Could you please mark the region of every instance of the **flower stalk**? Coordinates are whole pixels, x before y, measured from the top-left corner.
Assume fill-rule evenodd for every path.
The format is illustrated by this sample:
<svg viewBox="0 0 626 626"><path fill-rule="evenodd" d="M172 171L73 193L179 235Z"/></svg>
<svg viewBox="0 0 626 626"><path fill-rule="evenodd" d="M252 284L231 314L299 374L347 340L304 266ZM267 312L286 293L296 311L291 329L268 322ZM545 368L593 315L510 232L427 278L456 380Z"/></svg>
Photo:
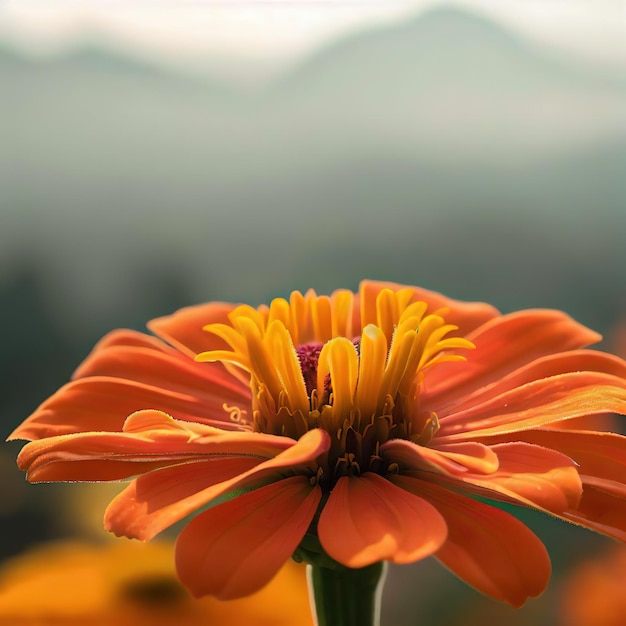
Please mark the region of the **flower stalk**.
<svg viewBox="0 0 626 626"><path fill-rule="evenodd" d="M341 566L333 568L309 564L307 570L310 599L316 626L380 626L381 597L386 571L386 563L378 562L371 565L357 569Z"/></svg>

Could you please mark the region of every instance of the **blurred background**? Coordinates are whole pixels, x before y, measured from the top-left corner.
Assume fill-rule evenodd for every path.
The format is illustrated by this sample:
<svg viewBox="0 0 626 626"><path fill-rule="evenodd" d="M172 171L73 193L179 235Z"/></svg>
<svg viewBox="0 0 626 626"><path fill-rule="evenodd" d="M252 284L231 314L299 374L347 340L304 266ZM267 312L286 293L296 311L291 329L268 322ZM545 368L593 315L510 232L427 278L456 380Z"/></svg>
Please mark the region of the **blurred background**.
<svg viewBox="0 0 626 626"><path fill-rule="evenodd" d="M455 3L420 0L400 2L193 2L81 3L68 0L4 2L0 5L0 413L3 437L63 383L101 335L118 326L144 330L146 321L190 304L216 299L258 304L294 290L356 288L363 277L425 286L457 298L489 301L504 311L535 307L557 307L604 334L603 348L626 355L626 11L621 0L559 2L555 0ZM482 598L431 560L389 571L382 623L404 625L465 626L497 618L510 625L600 626L574 620L561 609L574 572L611 550L611 541L527 513L523 518L548 544L556 571L548 592L518 612ZM0 566L42 542L66 538L105 542L100 520L111 486L28 486L13 464L20 445L11 442L0 451Z"/></svg>

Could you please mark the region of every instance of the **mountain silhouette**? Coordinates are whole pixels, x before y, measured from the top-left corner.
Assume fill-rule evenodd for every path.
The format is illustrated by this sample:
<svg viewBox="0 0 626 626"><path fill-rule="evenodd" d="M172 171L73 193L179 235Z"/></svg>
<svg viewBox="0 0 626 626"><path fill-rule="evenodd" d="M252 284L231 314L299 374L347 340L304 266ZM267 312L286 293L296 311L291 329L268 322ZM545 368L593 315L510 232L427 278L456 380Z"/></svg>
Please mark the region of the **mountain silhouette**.
<svg viewBox="0 0 626 626"><path fill-rule="evenodd" d="M405 143L419 143L425 152L450 158L453 154L482 159L482 151L513 154L549 150L562 145L582 144L599 135L623 134L626 127L626 79L608 72L597 71L543 49L490 20L457 8L442 8L423 13L410 20L353 34L312 55L275 83L270 90L270 102L296 130L305 119L307 128L329 124L331 120L342 128L345 141L360 143L376 136L374 143L403 135Z"/></svg>
<svg viewBox="0 0 626 626"><path fill-rule="evenodd" d="M620 81L552 55L497 24L454 8L421 14L413 19L344 37L307 58L280 79L255 92L236 91L217 80L193 78L143 64L101 47L74 51L48 61L21 58L18 54L0 50L0 83L3 88L0 122L0 254L5 268L19 255L29 256L49 279L49 293L68 294L89 311L78 319L110 318L117 298L133 299L154 268L177 267L197 289L198 300L209 283L224 298L261 300L290 283L328 290L339 284L354 286L363 275L418 282L472 298L471 285L480 287L484 298L502 294L522 307L525 294L540 293L550 305L574 293L577 280L593 280L603 295L591 312L605 325L614 307L611 285L623 285L626 278L626 252L620 242L626 227L623 165L626 161L626 93Z"/></svg>
<svg viewBox="0 0 626 626"><path fill-rule="evenodd" d="M532 44L505 27L481 16L457 8L449 7L427 11L410 20L353 34L312 55L279 81L276 86L282 94L296 92L309 96L316 91L332 91L343 94L367 91L381 98L393 98L398 93L419 95L429 91L461 93L468 90L490 94L497 91L519 94L547 86L564 88L581 86L607 89L626 88L626 80L596 71L589 71Z"/></svg>

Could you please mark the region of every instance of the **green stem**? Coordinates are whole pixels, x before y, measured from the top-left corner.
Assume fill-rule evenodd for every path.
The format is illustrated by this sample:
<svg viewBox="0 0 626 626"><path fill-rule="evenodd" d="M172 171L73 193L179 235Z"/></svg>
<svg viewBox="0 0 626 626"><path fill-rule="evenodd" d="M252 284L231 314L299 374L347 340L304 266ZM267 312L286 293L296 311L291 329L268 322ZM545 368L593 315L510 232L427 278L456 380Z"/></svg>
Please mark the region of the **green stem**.
<svg viewBox="0 0 626 626"><path fill-rule="evenodd" d="M332 569L312 564L307 565L307 576L309 584L309 590L316 626L380 626L380 603L386 568L383 561L360 569L353 569L341 566Z"/></svg>

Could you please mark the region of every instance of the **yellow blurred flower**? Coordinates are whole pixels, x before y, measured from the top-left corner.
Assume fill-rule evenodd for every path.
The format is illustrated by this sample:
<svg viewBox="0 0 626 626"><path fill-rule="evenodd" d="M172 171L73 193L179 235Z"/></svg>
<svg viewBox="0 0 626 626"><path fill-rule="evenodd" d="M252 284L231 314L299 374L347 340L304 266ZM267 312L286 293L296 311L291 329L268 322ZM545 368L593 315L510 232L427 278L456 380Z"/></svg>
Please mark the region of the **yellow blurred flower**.
<svg viewBox="0 0 626 626"><path fill-rule="evenodd" d="M0 624L27 626L63 625L116 626L147 626L174 625L179 626L244 624L255 626L311 626L304 567L289 561L270 584L255 594L240 600L225 603L209 598L195 601L178 581L172 556L173 544L169 542L156 542L145 544L129 541L105 545L96 545L70 541L48 544L7 561L0 571Z"/></svg>

